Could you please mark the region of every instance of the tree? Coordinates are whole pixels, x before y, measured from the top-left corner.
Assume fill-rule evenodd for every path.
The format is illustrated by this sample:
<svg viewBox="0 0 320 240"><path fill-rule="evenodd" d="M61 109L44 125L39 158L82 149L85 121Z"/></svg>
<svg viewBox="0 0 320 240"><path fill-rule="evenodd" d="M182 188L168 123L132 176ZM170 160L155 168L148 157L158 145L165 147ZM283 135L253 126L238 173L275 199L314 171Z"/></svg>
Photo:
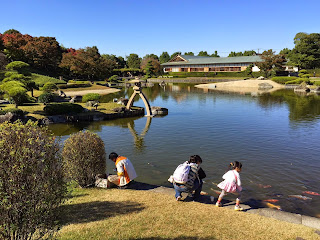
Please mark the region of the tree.
<svg viewBox="0 0 320 240"><path fill-rule="evenodd" d="M160 62L157 60L153 58L144 58L141 63L141 68L148 76L149 79L151 76L159 74L161 70ZM151 67L150 65L151 63Z"/></svg>
<svg viewBox="0 0 320 240"><path fill-rule="evenodd" d="M64 53L61 62L59 66L70 72L74 75L78 77L92 79L96 78L99 79L105 78L111 75L113 70L116 66L116 62L101 56L96 46L91 47L87 47L84 49L79 49L77 50L70 48L67 53Z"/></svg>
<svg viewBox="0 0 320 240"><path fill-rule="evenodd" d="M184 55L194 56L194 53L192 52L185 52Z"/></svg>
<svg viewBox="0 0 320 240"><path fill-rule="evenodd" d="M32 79L31 81L31 74L29 66L30 65L21 61L15 61L10 63L6 66L6 68L7 70L12 72L8 72L4 75L7 77L3 80L4 82L11 81L19 81L24 84L27 90L30 91L31 91L31 95L33 98L33 90L38 88L36 84Z"/></svg>
<svg viewBox="0 0 320 240"><path fill-rule="evenodd" d="M3 83L1 86L2 91L4 91L9 97L13 99L16 108L20 105L28 100L28 98L27 93L26 95L27 90L25 85L19 81L10 81Z"/></svg>
<svg viewBox="0 0 320 240"><path fill-rule="evenodd" d="M170 60L171 59L177 56L177 55L181 55L181 52L175 52L170 56Z"/></svg>
<svg viewBox="0 0 320 240"><path fill-rule="evenodd" d="M270 50L264 51L261 56L261 57L263 60L263 62L257 62L256 64L259 68L261 72L263 72L266 78L270 77L271 71L279 71L283 70L283 65L286 60L285 59L283 55L277 55L273 54L275 53L271 48Z"/></svg>
<svg viewBox="0 0 320 240"><path fill-rule="evenodd" d="M160 56L159 61L160 59L160 64L167 62L170 60L170 54L169 56L168 52L162 52L162 54Z"/></svg>
<svg viewBox="0 0 320 240"><path fill-rule="evenodd" d="M288 55L289 60L288 64L292 65L297 66L300 68L309 69L320 67L320 34L318 33L313 33L309 34L300 32L295 35L294 42L295 46L292 50Z"/></svg>
<svg viewBox="0 0 320 240"><path fill-rule="evenodd" d="M62 50L59 44L54 37L34 37L29 41L27 43L23 48L24 50L25 56L30 65L36 68L45 70L49 71L50 70L56 70L58 67L62 57Z"/></svg>
<svg viewBox="0 0 320 240"><path fill-rule="evenodd" d="M291 52L291 50L287 48L282 49L279 53L281 55L286 56L284 57L288 58Z"/></svg>
<svg viewBox="0 0 320 240"><path fill-rule="evenodd" d="M20 33L13 33L9 34L4 34L2 35L2 39L4 47L4 53L6 54L7 58L13 61L24 61L26 60L25 56L24 47L32 38L32 36L28 35L23 35Z"/></svg>
<svg viewBox="0 0 320 240"><path fill-rule="evenodd" d="M42 87L43 92L48 93L50 93L54 91L58 90L58 88L55 83L50 82L46 82L48 83L44 84L43 89Z"/></svg>
<svg viewBox="0 0 320 240"><path fill-rule="evenodd" d="M146 79L150 78L153 74L154 76L154 72L155 70L152 63L152 60L149 60L146 65L144 69L146 75L145 76Z"/></svg>
<svg viewBox="0 0 320 240"><path fill-rule="evenodd" d="M21 34L18 30L12 29L8 29L10 30L6 30L3 34Z"/></svg>
<svg viewBox="0 0 320 240"><path fill-rule="evenodd" d="M59 144L51 133L45 128L38 127L36 122L29 121L26 125L18 121L14 123L4 123L0 125L0 197L1 201L0 208L0 239L38 239L49 238L58 228L57 224L58 220L59 209L58 208L62 203L66 194L66 189L64 181L61 157L59 153Z"/></svg>
<svg viewBox="0 0 320 240"><path fill-rule="evenodd" d="M221 57L219 56L217 51L216 50L214 54L211 54L211 57Z"/></svg>
<svg viewBox="0 0 320 240"><path fill-rule="evenodd" d="M137 54L132 53L132 55L131 53L128 57L127 55L127 64L129 68L140 68L141 60Z"/></svg>
<svg viewBox="0 0 320 240"><path fill-rule="evenodd" d="M202 56L209 57L210 55L206 52L208 51L200 51L198 54L198 56Z"/></svg>
<svg viewBox="0 0 320 240"><path fill-rule="evenodd" d="M144 58L149 59L147 58L158 60L159 62L159 57L157 55L153 54L148 54L143 57Z"/></svg>
<svg viewBox="0 0 320 240"><path fill-rule="evenodd" d="M250 64L246 69L245 71L247 75L253 77L252 72L253 74L252 69L254 66L253 64L252 64Z"/></svg>
<svg viewBox="0 0 320 240"><path fill-rule="evenodd" d="M254 50L250 50L248 51L244 51L243 56L253 56L257 54Z"/></svg>
<svg viewBox="0 0 320 240"><path fill-rule="evenodd" d="M125 67L126 66L126 62L124 58L120 56L119 57L115 57L117 56L113 54L102 54L101 57L102 57L109 61L109 62L113 61L115 64L115 69L120 69Z"/></svg>
<svg viewBox="0 0 320 240"><path fill-rule="evenodd" d="M104 144L101 138L97 134L87 131L83 132L79 132L70 136L65 142L62 153L65 165L67 170L67 174L69 178L75 180L81 187L85 187L92 186L95 182L95 178L97 174L104 174L106 171L106 156Z"/></svg>

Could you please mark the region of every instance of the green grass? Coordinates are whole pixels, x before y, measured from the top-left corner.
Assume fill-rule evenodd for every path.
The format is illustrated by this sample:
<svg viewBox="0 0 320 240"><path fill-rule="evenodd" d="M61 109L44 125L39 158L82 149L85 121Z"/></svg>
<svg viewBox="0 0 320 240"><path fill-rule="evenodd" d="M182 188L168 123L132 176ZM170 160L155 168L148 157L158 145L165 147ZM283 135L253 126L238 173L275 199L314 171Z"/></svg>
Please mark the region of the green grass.
<svg viewBox="0 0 320 240"><path fill-rule="evenodd" d="M295 239L298 237L305 239L319 239L314 229L307 227L243 212L235 212L234 210L225 208L217 208L213 205L202 204L195 202L176 202L174 196L170 196L159 193L133 190L103 189L80 189L78 188L73 191L72 196L61 209L65 212L61 218L63 226L58 233L58 239L78 239L155 239L235 239L239 240L256 239Z"/></svg>
<svg viewBox="0 0 320 240"><path fill-rule="evenodd" d="M46 83L48 82L52 82L56 84L60 84L58 83L64 84L67 82L63 81L62 81L56 78L54 78L47 76L34 73L33 72L31 77L34 82L35 80L35 83L41 87Z"/></svg>
<svg viewBox="0 0 320 240"><path fill-rule="evenodd" d="M22 110L26 113L26 116L31 116L36 118L37 119L41 119L46 117L44 110L43 112L44 104L40 103L30 103L17 107ZM94 114L98 112L105 113L113 113L115 112L111 110L120 106L116 103L110 102L108 103L99 103L99 105L97 111L95 111L95 108L89 107L87 107L85 103L76 103L92 111L83 113L80 113L80 115L85 114L83 115ZM10 104L4 105L5 104L1 105L0 106L2 109L12 108L16 108L14 104Z"/></svg>

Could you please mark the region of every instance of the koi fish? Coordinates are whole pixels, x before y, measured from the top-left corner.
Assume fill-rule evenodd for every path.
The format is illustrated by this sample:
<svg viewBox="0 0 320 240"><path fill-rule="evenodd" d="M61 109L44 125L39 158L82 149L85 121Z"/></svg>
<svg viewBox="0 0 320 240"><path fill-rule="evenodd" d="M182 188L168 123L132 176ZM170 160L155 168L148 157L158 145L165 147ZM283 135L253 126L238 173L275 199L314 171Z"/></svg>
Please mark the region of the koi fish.
<svg viewBox="0 0 320 240"><path fill-rule="evenodd" d="M320 194L316 192L308 191L304 191L301 193L303 193L316 196L320 196Z"/></svg>
<svg viewBox="0 0 320 240"><path fill-rule="evenodd" d="M275 203L279 201L278 199L267 199L262 201L265 201L263 202Z"/></svg>
<svg viewBox="0 0 320 240"><path fill-rule="evenodd" d="M221 193L221 191L218 191L212 188L210 189L216 193L216 194L220 195Z"/></svg>
<svg viewBox="0 0 320 240"><path fill-rule="evenodd" d="M258 187L263 188L268 188L273 187L271 185L267 185L257 184Z"/></svg>
<svg viewBox="0 0 320 240"><path fill-rule="evenodd" d="M288 195L288 197L295 198L303 200L311 200L312 198L306 196L298 195Z"/></svg>
<svg viewBox="0 0 320 240"><path fill-rule="evenodd" d="M200 194L203 195L208 195L208 193L203 191L201 191Z"/></svg>
<svg viewBox="0 0 320 240"><path fill-rule="evenodd" d="M280 206L279 205L275 205L271 203L267 202L264 204L269 208L280 210L282 210Z"/></svg>

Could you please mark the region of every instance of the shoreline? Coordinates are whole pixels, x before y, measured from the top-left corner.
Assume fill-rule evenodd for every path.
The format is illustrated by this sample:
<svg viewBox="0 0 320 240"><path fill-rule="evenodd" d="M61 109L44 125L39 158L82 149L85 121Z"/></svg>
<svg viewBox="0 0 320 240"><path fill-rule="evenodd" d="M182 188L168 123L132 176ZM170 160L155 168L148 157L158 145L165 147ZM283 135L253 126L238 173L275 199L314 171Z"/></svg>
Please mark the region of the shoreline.
<svg viewBox="0 0 320 240"><path fill-rule="evenodd" d="M243 213L248 213L258 215L275 219L291 223L298 224L313 228L320 230L320 218L299 214L284 211L265 207L254 207L244 204L246 203L241 203L241 205L244 209ZM134 181L134 183L127 189L134 190L141 190L153 192L167 195L171 195L174 198L175 193L174 188L167 187L159 185L156 185ZM216 202L217 198L209 195L202 191L200 203L212 205ZM231 201L224 199L223 201L224 205L223 208L233 209L236 201ZM183 199L185 199L187 195L186 193L182 193ZM101 187L97 186L97 188L106 188L102 183ZM97 182L103 180L102 178L97 178ZM214 201L211 200L214 198Z"/></svg>

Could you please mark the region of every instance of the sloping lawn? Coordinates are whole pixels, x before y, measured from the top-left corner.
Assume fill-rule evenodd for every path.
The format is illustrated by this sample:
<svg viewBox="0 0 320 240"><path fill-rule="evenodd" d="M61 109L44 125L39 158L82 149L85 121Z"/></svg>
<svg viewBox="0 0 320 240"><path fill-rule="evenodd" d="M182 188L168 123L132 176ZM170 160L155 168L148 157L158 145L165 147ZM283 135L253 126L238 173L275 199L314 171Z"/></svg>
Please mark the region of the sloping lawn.
<svg viewBox="0 0 320 240"><path fill-rule="evenodd" d="M63 224L62 228L58 233L58 239L145 239L235 239L239 240L258 239L265 239L269 240L280 239L295 239L298 237L305 239L319 239L319 235L316 234L314 229L299 225L283 222L277 220L243 212L236 212L230 209L222 208L217 208L213 205L208 205L195 202L176 202L174 197L148 191L108 189L80 189L76 188L71 197L63 207L64 213L61 220Z"/></svg>

